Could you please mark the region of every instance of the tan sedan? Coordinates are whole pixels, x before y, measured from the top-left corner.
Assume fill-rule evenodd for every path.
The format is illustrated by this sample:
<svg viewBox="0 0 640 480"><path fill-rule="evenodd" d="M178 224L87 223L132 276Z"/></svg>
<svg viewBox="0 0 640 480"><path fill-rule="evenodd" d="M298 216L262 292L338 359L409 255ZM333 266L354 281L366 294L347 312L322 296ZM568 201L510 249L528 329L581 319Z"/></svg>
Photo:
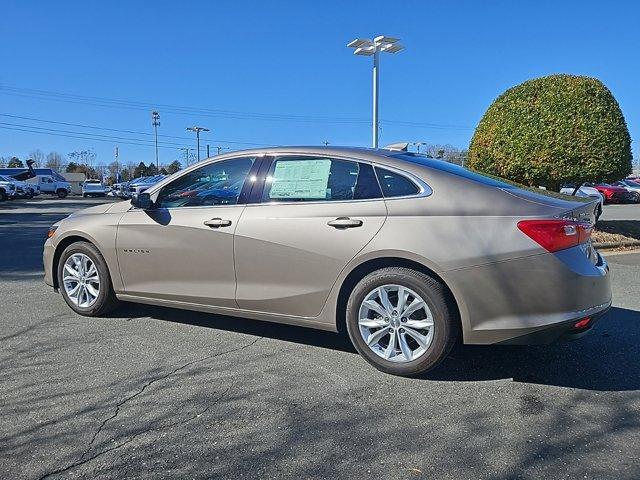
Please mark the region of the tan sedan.
<svg viewBox="0 0 640 480"><path fill-rule="evenodd" d="M584 334L612 303L607 264L589 243L596 202L576 202L573 197L555 198L505 183L423 155L386 150L319 147L283 147L232 153L208 159L168 177L133 200L92 207L72 215L52 227L44 248L45 282L59 290L70 308L85 316L103 315L124 301L204 311L336 331L347 331L356 349L379 370L400 375L415 375L432 368L446 356L456 338L474 344L543 342Z"/></svg>

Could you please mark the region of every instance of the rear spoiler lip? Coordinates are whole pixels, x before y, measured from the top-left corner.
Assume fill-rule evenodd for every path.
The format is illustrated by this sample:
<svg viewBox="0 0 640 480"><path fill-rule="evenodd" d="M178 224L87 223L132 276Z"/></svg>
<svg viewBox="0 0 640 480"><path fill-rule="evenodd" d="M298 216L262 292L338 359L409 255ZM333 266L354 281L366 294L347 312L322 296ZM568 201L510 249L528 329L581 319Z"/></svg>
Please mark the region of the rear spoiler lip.
<svg viewBox="0 0 640 480"><path fill-rule="evenodd" d="M578 221L588 221L590 224L595 225L597 221L598 217L596 213L600 204L599 200L593 197L593 200L588 202L581 203L575 202L577 206L573 209L569 210L562 215L563 218L569 218Z"/></svg>

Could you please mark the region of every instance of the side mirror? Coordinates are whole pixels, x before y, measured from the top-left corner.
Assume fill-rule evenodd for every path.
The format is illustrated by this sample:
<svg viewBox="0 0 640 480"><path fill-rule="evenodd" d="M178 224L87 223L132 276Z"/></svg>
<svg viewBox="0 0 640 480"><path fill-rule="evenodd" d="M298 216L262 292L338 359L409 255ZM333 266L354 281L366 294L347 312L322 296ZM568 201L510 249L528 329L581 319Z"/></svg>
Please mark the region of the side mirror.
<svg viewBox="0 0 640 480"><path fill-rule="evenodd" d="M131 202L133 206L141 209L148 210L154 208L154 204L149 193L143 192L132 198Z"/></svg>

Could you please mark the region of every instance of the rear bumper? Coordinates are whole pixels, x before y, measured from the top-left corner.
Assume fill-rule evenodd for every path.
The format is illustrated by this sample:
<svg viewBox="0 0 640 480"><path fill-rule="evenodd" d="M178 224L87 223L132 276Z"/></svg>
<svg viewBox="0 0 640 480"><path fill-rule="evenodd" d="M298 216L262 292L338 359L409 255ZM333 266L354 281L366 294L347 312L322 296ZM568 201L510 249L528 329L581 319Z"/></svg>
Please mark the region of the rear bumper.
<svg viewBox="0 0 640 480"><path fill-rule="evenodd" d="M590 261L582 247L574 247L554 254L546 253L446 272L445 281L454 287L463 320L463 342L469 344L529 343L547 343L568 334L584 332L571 332L571 328L577 321L586 317L599 318L610 306L612 301L608 266L603 258L593 250L597 260L595 264Z"/></svg>
<svg viewBox="0 0 640 480"><path fill-rule="evenodd" d="M498 344L513 345L523 345L546 344L552 343L558 341L570 341L578 339L589 333L597 322L604 317L612 304L607 305L596 307L588 314L583 313L569 321L555 324L527 334L500 342ZM586 318L591 319L585 328L576 328L575 323Z"/></svg>

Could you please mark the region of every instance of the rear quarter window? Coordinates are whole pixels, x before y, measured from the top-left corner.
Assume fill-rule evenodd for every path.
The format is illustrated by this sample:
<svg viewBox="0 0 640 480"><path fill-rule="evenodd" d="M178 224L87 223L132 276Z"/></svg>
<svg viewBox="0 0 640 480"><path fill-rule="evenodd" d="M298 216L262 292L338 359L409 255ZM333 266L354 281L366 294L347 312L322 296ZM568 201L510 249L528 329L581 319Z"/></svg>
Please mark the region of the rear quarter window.
<svg viewBox="0 0 640 480"><path fill-rule="evenodd" d="M380 167L374 167L385 198L401 197L414 195L420 192L419 188L413 181L402 175Z"/></svg>

